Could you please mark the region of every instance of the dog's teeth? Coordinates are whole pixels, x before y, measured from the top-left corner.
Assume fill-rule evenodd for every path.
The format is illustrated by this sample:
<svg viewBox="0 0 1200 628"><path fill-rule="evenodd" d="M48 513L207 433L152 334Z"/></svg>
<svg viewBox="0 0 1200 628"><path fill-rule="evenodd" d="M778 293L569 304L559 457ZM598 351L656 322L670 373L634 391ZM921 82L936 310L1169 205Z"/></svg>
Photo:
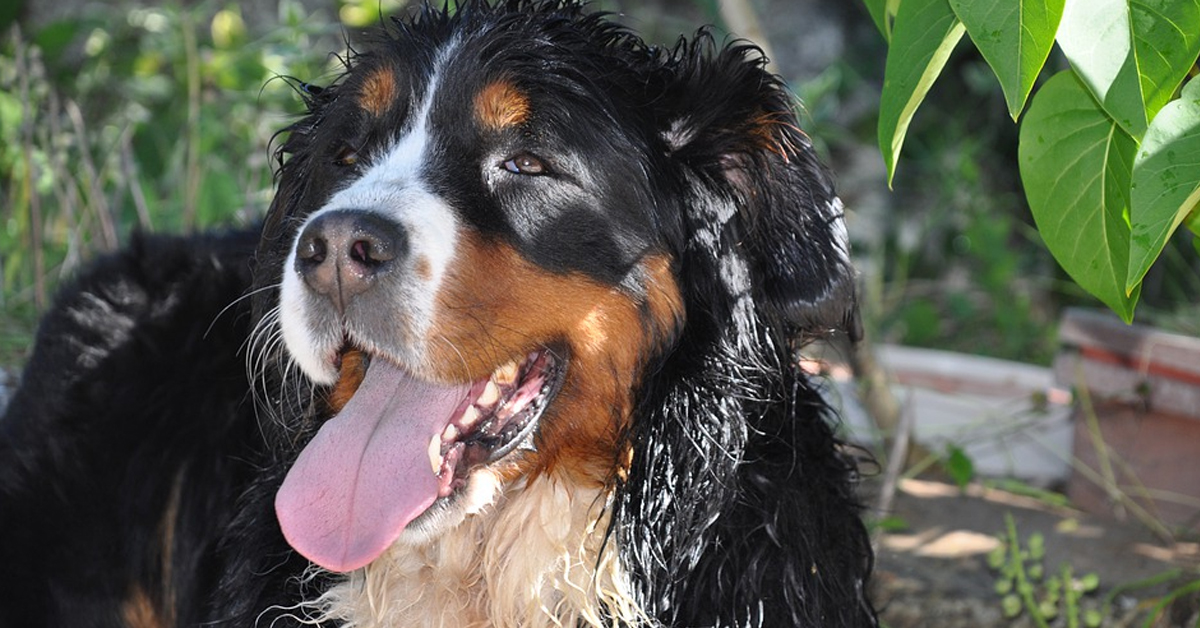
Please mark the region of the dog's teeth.
<svg viewBox="0 0 1200 628"><path fill-rule="evenodd" d="M494 373L492 380L498 384L503 385L511 385L516 382L519 374L519 366L518 362L514 361L503 366Z"/></svg>
<svg viewBox="0 0 1200 628"><path fill-rule="evenodd" d="M469 406L458 421L464 431L471 428L474 424L478 422L482 415L479 409L475 406Z"/></svg>
<svg viewBox="0 0 1200 628"><path fill-rule="evenodd" d="M434 475L440 475L443 462L443 458L441 454L441 439L435 435L430 441L428 451L429 458Z"/></svg>
<svg viewBox="0 0 1200 628"><path fill-rule="evenodd" d="M494 405L500 398L500 391L498 386L495 381L489 381L480 395L476 402L476 405L486 407Z"/></svg>
<svg viewBox="0 0 1200 628"><path fill-rule="evenodd" d="M443 445L451 442L457 439L460 433L457 427L452 423L447 425L441 436L441 438Z"/></svg>

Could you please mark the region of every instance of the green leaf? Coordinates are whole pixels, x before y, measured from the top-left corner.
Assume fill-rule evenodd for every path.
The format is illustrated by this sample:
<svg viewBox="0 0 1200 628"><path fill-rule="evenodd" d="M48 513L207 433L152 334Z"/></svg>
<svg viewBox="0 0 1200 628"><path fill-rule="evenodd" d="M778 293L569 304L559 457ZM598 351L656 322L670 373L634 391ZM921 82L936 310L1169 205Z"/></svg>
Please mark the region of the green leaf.
<svg viewBox="0 0 1200 628"><path fill-rule="evenodd" d="M1055 259L1079 285L1105 303L1127 322L1131 320L1139 291L1125 292L1129 250L1130 230L1126 215L1135 141L1098 106L1075 74L1068 70L1055 75L1038 90L1021 126L1018 151L1020 170L1028 201L1039 232Z"/></svg>
<svg viewBox="0 0 1200 628"><path fill-rule="evenodd" d="M889 17L887 13L888 0L862 0L877 28L883 36L885 40L890 41Z"/></svg>
<svg viewBox="0 0 1200 628"><path fill-rule="evenodd" d="M1045 540L1044 535L1039 532L1033 532L1028 539L1028 545L1031 557L1035 560L1040 560L1044 558L1045 554Z"/></svg>
<svg viewBox="0 0 1200 628"><path fill-rule="evenodd" d="M1054 42L1066 0L949 0L954 12L964 25L972 40L997 77L1004 92L1010 115L1016 121L1024 107L1035 80L1045 63Z"/></svg>
<svg viewBox="0 0 1200 628"><path fill-rule="evenodd" d="M1200 0L1131 0L1130 5L1133 40L1136 52L1147 119L1153 121L1156 115L1171 99L1200 54Z"/></svg>
<svg viewBox="0 0 1200 628"><path fill-rule="evenodd" d="M880 519L874 522L874 527L882 532L893 533L905 531L911 527L909 523L901 517L892 515Z"/></svg>
<svg viewBox="0 0 1200 628"><path fill-rule="evenodd" d="M999 544L991 550L990 550L987 556L987 562L989 567L994 570L998 570L1003 566L1006 556L1006 548L1003 544ZM998 593L1004 593L1007 591L1001 591L997 588ZM999 588L999 583L1004 581L998 581L997 585Z"/></svg>
<svg viewBox="0 0 1200 628"><path fill-rule="evenodd" d="M1082 577L1079 583L1079 588L1081 592L1088 593L1097 590L1100 583L1099 576L1094 573L1088 573Z"/></svg>
<svg viewBox="0 0 1200 628"><path fill-rule="evenodd" d="M93 21L75 18L70 18L52 22L35 33L33 41L51 61L56 61L70 46L74 42L90 27L96 26Z"/></svg>
<svg viewBox="0 0 1200 628"><path fill-rule="evenodd" d="M1145 274L1159 256L1169 238L1200 202L1200 81L1192 80L1185 86L1181 98L1168 104L1154 119L1147 132L1134 162L1132 182L1130 216L1132 233L1129 266L1126 283L1127 292L1141 282Z"/></svg>
<svg viewBox="0 0 1200 628"><path fill-rule="evenodd" d="M1044 566L1040 564L1033 564L1029 566L1027 571L1029 579L1033 581L1040 581L1044 575Z"/></svg>
<svg viewBox="0 0 1200 628"><path fill-rule="evenodd" d="M1011 619L1016 617L1021 614L1022 608L1020 597L1014 594L1010 594L1002 598L1002 610L1005 618Z"/></svg>
<svg viewBox="0 0 1200 628"><path fill-rule="evenodd" d="M1111 116L1134 138L1140 139L1145 132L1149 121L1170 99L1200 53L1200 0L1072 0L1066 5L1058 35L1058 41L1073 68Z"/></svg>
<svg viewBox="0 0 1200 628"><path fill-rule="evenodd" d="M960 488L965 488L974 477L975 468L972 460L961 447L950 444L947 448L946 470L951 477Z"/></svg>
<svg viewBox="0 0 1200 628"><path fill-rule="evenodd" d="M1066 5L1057 38L1060 46L1077 74L1111 117L1119 123L1129 135L1140 139L1148 124L1141 92L1136 57L1132 42L1128 0L1071 0Z"/></svg>
<svg viewBox="0 0 1200 628"><path fill-rule="evenodd" d="M965 30L950 8L947 0L904 0L898 9L886 62L884 83L882 91L878 128L879 144L884 156L890 186L908 127L917 108L936 79Z"/></svg>

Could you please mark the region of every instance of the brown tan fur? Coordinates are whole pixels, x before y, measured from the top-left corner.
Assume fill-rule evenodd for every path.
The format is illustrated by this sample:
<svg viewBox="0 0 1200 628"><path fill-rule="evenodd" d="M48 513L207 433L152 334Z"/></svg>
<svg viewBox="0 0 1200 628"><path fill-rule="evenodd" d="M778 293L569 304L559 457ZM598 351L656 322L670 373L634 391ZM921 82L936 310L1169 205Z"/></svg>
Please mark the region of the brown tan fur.
<svg viewBox="0 0 1200 628"><path fill-rule="evenodd" d="M803 131L792 122L786 114L778 112L760 111L751 122L749 135L755 139L756 148L774 153L787 161L789 155L799 152L798 146L793 145L791 138L793 134L805 135Z"/></svg>
<svg viewBox="0 0 1200 628"><path fill-rule="evenodd" d="M175 625L176 592L174 585L174 550L176 542L176 533L179 521L179 511L184 478L187 471L184 467L175 476L168 499L167 507L160 525L162 598L163 602L163 607L158 614L164 618L163 625Z"/></svg>
<svg viewBox="0 0 1200 628"><path fill-rule="evenodd" d="M358 97L359 107L375 116L380 116L388 110L396 99L397 91L396 79L393 69L387 66L383 66L376 69L363 80Z"/></svg>
<svg viewBox="0 0 1200 628"><path fill-rule="evenodd" d="M341 358L341 364L339 372L339 379L330 392L328 398L328 404L334 413L338 412L346 405L357 390L365 377L367 366L363 353L358 350L349 350Z"/></svg>
<svg viewBox="0 0 1200 628"><path fill-rule="evenodd" d="M500 80L488 84L477 94L473 104L476 119L482 127L492 130L500 130L522 124L527 120L530 112L530 105L527 97L508 81Z"/></svg>
<svg viewBox="0 0 1200 628"><path fill-rule="evenodd" d="M122 606L122 620L127 628L165 628L170 624L164 623L159 615L152 600L145 590L140 587L134 587Z"/></svg>
<svg viewBox="0 0 1200 628"><path fill-rule="evenodd" d="M447 271L429 344L431 365L448 381L473 381L487 376L493 369L538 347L563 345L570 357L565 384L540 425L536 451L518 471L538 473L566 466L568 474L583 485L601 486L612 481L614 469L623 459L621 436L631 411L633 389L646 360L680 325L684 308L666 258L649 256L641 265L646 278L645 303L619 287L606 285L577 273L553 274L527 261L512 246L464 233L456 260Z"/></svg>

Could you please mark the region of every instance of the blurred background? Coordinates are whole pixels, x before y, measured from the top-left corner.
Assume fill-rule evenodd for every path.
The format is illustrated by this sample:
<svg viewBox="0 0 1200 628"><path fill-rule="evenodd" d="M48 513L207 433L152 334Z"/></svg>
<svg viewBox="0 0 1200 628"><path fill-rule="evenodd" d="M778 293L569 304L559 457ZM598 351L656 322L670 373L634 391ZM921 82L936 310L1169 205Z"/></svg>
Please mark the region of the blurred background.
<svg viewBox="0 0 1200 628"><path fill-rule="evenodd" d="M1009 626L1009 593L997 593L1011 577L1013 557L983 558L1011 546L1002 511L1018 510L1017 527L1053 536L1050 553L1084 569L1113 571L1128 580L1159 578L1153 588L1108 588L1200 607L1194 568L1200 549L1181 544L1193 539L1200 499L1171 490L1187 511L1164 521L1151 498L1148 508L1130 501L1127 487L1147 481L1118 482L1110 450L1089 391L1081 404L1071 364L1063 366L1064 343L1082 346L1097 334L1063 318L1069 307L1101 307L1063 274L1039 240L1021 192L1016 155L1017 127L1008 116L998 83L973 49L961 45L913 122L891 191L875 139L878 102L887 47L861 3L854 0L598 0L594 3L652 41L669 45L704 24L757 41L802 102L801 123L837 176L860 272L868 349L856 358L842 353L811 367L827 375L857 438L880 461L881 497L872 518L881 533L881 590L888 626ZM401 0L88 1L4 0L0 15L0 384L14 382L30 350L38 316L81 264L128 241L131 230L184 231L253 223L271 199L274 135L304 109L293 88L297 81L325 84L337 77L347 41L384 15L410 10ZM1145 282L1137 320L1179 334L1200 335L1200 257L1186 238L1175 238ZM1092 603L1107 625L1134 615L1178 626L1165 605L1153 613L1114 594ZM1100 491L1090 511L1132 523L1133 529L1101 527L1097 537L1075 508L1087 492L1072 481ZM1114 393L1140 426L1151 406L1141 378ZM889 457L887 448L914 434L916 453ZM861 377L857 387L839 368L844 361ZM1185 429L1164 442L1192 442L1194 433ZM1045 625L1018 607L1024 625ZM882 464L899 457L904 463L884 474ZM1135 454L1163 458L1162 449ZM1033 462L1019 447L1034 447Z"/></svg>

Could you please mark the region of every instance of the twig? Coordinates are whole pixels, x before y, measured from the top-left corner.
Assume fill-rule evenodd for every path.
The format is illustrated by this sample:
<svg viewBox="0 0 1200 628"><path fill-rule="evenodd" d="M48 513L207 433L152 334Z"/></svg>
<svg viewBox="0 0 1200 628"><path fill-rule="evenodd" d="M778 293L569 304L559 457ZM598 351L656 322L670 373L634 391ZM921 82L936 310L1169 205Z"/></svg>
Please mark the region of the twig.
<svg viewBox="0 0 1200 628"><path fill-rule="evenodd" d="M887 465L876 507L876 512L881 516L891 511L893 504L896 490L908 455L911 436L914 429L916 412L912 409L911 396L900 413L900 417L888 457Z"/></svg>
<svg viewBox="0 0 1200 628"><path fill-rule="evenodd" d="M22 131L21 147L25 164L25 178L22 184L29 199L30 207L30 243L32 251L33 265L34 304L38 311L44 310L48 302L45 280L45 254L42 240L44 216L42 211L41 200L35 185L37 165L33 157L34 133L35 125L31 88L29 79L31 74L29 66L31 50L25 46L18 29L14 27L13 32L15 60L20 81L19 87L22 106L21 118L24 124Z"/></svg>
<svg viewBox="0 0 1200 628"><path fill-rule="evenodd" d="M762 51L767 60L767 69L773 73L778 73L778 67L774 60L774 56L768 39L755 10L748 0L718 0L719 10L722 18L730 32L754 42Z"/></svg>
<svg viewBox="0 0 1200 628"><path fill-rule="evenodd" d="M1087 382L1080 367L1077 371L1077 394L1080 404L1080 410L1086 420L1088 432L1100 466L1100 472L1103 479L1102 487L1109 499L1113 502L1119 517L1124 518L1123 502L1121 498L1114 471L1108 446L1104 439L1098 423L1098 419Z"/></svg>
<svg viewBox="0 0 1200 628"><path fill-rule="evenodd" d="M132 151L132 145L133 125L127 125L121 135L119 142L120 159L121 169L135 207L139 220L140 227L148 231L154 230L146 199L140 183L135 164L135 160Z"/></svg>
<svg viewBox="0 0 1200 628"><path fill-rule="evenodd" d="M88 135L82 113L77 103L68 99L65 108L76 136L86 180L80 187L87 187L87 202L100 224L102 240L104 250L111 251L118 247L118 238L116 225L100 182L100 172L96 167L87 144Z"/></svg>
<svg viewBox="0 0 1200 628"><path fill-rule="evenodd" d="M198 198L201 179L200 156L200 92L201 82L199 56L194 25L190 13L185 11L182 15L181 24L185 50L187 89L188 100L185 159L184 222L185 229L191 230L196 226Z"/></svg>

